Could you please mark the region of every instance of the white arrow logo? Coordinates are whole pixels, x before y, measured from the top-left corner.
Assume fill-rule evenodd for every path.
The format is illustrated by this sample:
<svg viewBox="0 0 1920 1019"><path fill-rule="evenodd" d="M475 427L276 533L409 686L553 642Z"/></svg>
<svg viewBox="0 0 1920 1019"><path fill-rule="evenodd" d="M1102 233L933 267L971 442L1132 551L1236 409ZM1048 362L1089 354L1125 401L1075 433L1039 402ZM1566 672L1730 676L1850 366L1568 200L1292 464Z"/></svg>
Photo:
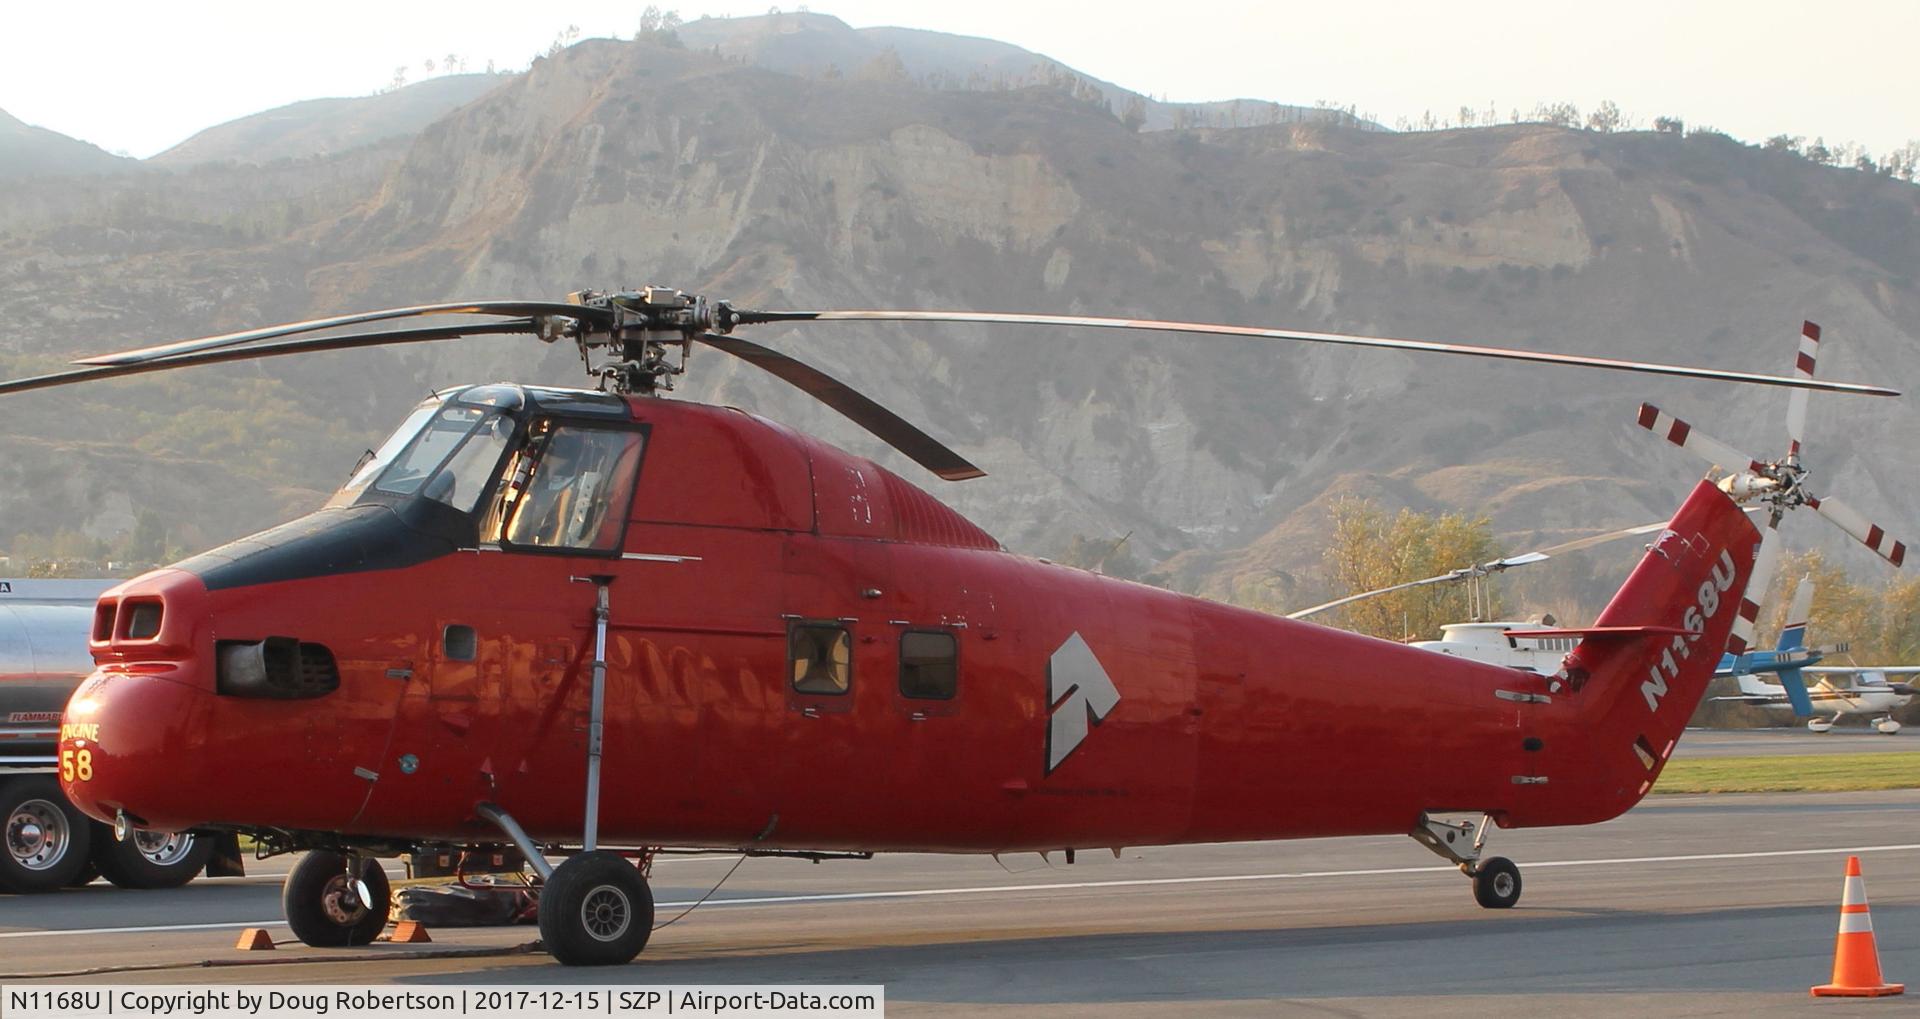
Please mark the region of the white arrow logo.
<svg viewBox="0 0 1920 1019"><path fill-rule="evenodd" d="M1084 639L1076 631L1051 657L1048 670L1049 703L1052 707L1047 740L1047 773L1051 774L1086 738L1090 725L1102 722L1119 702L1120 694Z"/></svg>

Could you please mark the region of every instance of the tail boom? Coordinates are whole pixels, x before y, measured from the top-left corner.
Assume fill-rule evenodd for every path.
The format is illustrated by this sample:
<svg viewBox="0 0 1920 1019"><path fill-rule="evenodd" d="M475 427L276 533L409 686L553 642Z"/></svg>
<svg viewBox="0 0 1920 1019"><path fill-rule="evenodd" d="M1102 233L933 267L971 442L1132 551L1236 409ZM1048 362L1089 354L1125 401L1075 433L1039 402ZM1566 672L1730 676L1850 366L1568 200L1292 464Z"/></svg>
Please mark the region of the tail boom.
<svg viewBox="0 0 1920 1019"><path fill-rule="evenodd" d="M1697 486L1581 642L1568 655L1552 687L1559 688L1531 720L1539 749L1536 773L1547 780L1528 785L1510 813L1507 823L1526 826L1589 823L1614 817L1632 806L1650 789L1705 692L1726 647L1754 570L1762 535L1732 500L1706 481Z"/></svg>

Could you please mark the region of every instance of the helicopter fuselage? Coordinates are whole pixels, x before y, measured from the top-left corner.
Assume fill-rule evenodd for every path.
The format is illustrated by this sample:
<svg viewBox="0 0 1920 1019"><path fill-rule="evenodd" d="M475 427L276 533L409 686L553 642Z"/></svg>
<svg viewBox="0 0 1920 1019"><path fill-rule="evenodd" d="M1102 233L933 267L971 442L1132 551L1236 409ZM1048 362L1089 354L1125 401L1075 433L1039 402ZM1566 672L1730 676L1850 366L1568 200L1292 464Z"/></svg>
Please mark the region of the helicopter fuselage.
<svg viewBox="0 0 1920 1019"><path fill-rule="evenodd" d="M128 582L101 598L92 648L98 669L77 692L62 725L63 786L88 814L142 826L339 834L344 844L498 843L476 805L496 803L541 841L576 842L582 827L596 579L610 595L600 839L614 845L977 852L1409 832L1426 812L1485 812L1509 827L1588 823L1620 814L1649 789L1718 660L1752 564L1758 534L1726 497L1703 483L1674 519L1684 544L1647 556L1600 624L1665 628L1659 635L1583 642L1557 677L1524 673L1240 609L1009 553L983 531L887 469L742 411L650 398L556 398L527 390L502 447L575 419L642 437L624 455L632 495L615 526L584 518L580 534L614 535L603 551L488 539L421 495L338 506ZM538 486L507 452L471 515L493 502L499 536L514 530L500 492Z"/></svg>

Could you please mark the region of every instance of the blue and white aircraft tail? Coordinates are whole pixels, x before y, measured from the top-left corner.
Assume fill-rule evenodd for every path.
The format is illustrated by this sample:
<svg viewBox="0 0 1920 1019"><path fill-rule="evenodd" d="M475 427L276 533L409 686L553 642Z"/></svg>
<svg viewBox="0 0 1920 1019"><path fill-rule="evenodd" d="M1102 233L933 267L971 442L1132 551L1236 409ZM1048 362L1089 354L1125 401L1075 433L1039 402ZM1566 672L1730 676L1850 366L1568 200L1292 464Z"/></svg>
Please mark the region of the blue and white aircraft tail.
<svg viewBox="0 0 1920 1019"><path fill-rule="evenodd" d="M1724 655L1718 675L1734 675L1741 693L1712 699L1737 701L1773 708L1791 708L1797 717L1808 717L1808 729L1827 733L1840 718L1849 715L1868 715L1874 728L1883 734L1896 734L1902 726L1890 716L1893 711L1908 704L1916 690L1912 683L1891 681L1889 677L1920 675L1920 666L1868 667L1818 665L1824 650L1805 647L1813 591L1811 576L1799 584L1775 650ZM1776 672L1779 683L1765 682L1755 673ZM1805 680L1809 675L1815 681L1810 689Z"/></svg>
<svg viewBox="0 0 1920 1019"><path fill-rule="evenodd" d="M1715 676L1739 676L1743 694L1750 693L1748 680L1756 673L1776 673L1780 681L1778 685L1764 684L1771 692L1783 694L1798 716L1811 716L1814 710L1802 672L1803 668L1818 664L1823 659L1823 650L1806 647L1808 623L1814 590L1812 576L1802 579L1789 606L1787 621L1773 650L1758 650L1724 654Z"/></svg>

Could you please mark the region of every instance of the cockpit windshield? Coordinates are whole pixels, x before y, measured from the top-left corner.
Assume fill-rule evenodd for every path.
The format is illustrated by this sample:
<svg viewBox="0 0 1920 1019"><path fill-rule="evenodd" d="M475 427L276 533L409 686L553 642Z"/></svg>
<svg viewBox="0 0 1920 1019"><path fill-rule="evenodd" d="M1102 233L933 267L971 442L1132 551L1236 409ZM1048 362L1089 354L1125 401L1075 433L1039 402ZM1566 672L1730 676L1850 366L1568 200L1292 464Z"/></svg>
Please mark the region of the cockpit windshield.
<svg viewBox="0 0 1920 1019"><path fill-rule="evenodd" d="M328 507L349 505L380 494L404 497L419 494L463 512L473 511L511 442L515 427L514 417L501 409L498 401L466 399L467 393L446 403L434 401L421 405L328 503Z"/></svg>
<svg viewBox="0 0 1920 1019"><path fill-rule="evenodd" d="M332 496L324 506L328 508L351 505L414 438L425 424L442 405L440 399L432 399L416 407L402 423L377 450L370 451L353 472L347 483Z"/></svg>

